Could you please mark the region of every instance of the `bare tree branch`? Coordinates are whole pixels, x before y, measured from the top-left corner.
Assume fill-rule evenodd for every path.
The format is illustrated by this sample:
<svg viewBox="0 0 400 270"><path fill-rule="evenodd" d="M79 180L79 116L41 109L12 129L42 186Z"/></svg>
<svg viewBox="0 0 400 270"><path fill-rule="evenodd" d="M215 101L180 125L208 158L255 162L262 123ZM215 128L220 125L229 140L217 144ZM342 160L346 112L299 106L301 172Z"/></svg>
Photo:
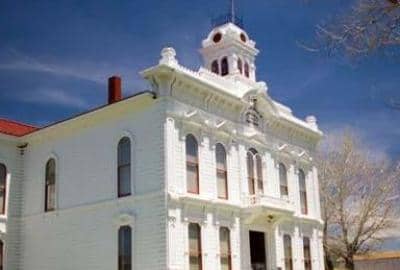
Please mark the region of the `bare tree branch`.
<svg viewBox="0 0 400 270"><path fill-rule="evenodd" d="M367 152L352 135L346 134L339 141L327 143L320 154L319 162L321 189L321 202L325 224L324 229L324 246L327 255L331 257L339 257L344 260L347 268L353 269L354 265L353 260L354 255L374 249L383 239L380 233L392 227L396 211L393 199L397 191L395 187L399 185L400 173L399 167L394 167L384 160L378 160Z"/></svg>

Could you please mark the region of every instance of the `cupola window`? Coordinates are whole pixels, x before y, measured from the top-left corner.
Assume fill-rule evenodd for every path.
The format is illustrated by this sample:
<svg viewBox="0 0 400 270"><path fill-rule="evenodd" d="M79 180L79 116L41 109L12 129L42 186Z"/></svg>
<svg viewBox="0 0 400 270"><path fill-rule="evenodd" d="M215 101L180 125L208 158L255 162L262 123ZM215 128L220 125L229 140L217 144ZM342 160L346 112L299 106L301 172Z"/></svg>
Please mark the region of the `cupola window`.
<svg viewBox="0 0 400 270"><path fill-rule="evenodd" d="M240 34L240 38L243 42L247 42L247 39L245 34L243 33Z"/></svg>
<svg viewBox="0 0 400 270"><path fill-rule="evenodd" d="M216 33L213 37L213 41L216 43L220 42L222 38L222 34L220 33Z"/></svg>
<svg viewBox="0 0 400 270"><path fill-rule="evenodd" d="M244 66L244 72L246 77L249 78L249 74L250 76L249 71L249 64L246 62Z"/></svg>
<svg viewBox="0 0 400 270"><path fill-rule="evenodd" d="M221 62L221 75L224 76L225 76L229 74L229 70L228 61L227 57L224 57Z"/></svg>
<svg viewBox="0 0 400 270"><path fill-rule="evenodd" d="M219 74L219 64L217 60L215 60L214 62L213 60L211 67L211 71L216 74Z"/></svg>
<svg viewBox="0 0 400 270"><path fill-rule="evenodd" d="M241 59L239 58L237 63L239 72L241 73L239 74L243 74L243 64Z"/></svg>

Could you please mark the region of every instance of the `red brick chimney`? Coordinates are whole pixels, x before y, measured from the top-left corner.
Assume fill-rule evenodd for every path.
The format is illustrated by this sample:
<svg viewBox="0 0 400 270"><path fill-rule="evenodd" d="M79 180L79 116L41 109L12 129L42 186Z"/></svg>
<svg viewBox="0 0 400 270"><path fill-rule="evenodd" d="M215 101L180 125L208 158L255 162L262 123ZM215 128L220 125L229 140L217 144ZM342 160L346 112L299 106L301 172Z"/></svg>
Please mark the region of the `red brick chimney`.
<svg viewBox="0 0 400 270"><path fill-rule="evenodd" d="M111 104L120 101L122 98L121 79L119 76L113 76L108 79L108 104Z"/></svg>

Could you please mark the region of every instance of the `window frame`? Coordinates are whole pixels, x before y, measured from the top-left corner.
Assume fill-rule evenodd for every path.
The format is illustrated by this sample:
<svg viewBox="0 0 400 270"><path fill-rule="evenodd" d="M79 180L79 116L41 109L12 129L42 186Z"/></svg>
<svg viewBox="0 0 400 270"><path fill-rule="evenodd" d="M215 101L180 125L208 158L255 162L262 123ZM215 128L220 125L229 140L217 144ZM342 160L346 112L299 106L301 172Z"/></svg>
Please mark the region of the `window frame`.
<svg viewBox="0 0 400 270"><path fill-rule="evenodd" d="M284 163L280 162L278 166L279 174L280 193L281 198L282 197L285 196L289 196L288 176L288 173L286 165ZM282 185L282 180L283 174L284 172L284 179L285 177L284 185ZM284 171L281 170L283 169ZM284 194L283 192L284 190Z"/></svg>
<svg viewBox="0 0 400 270"><path fill-rule="evenodd" d="M129 225L124 225L119 227L118 232L118 254L117 252L118 258L118 270L132 270L133 266L133 258L132 254L133 248L133 230L131 226ZM129 241L129 249L127 252L120 247L125 244L124 243L124 242L126 235L123 235L125 229L127 229L126 233L130 233L128 235ZM126 252L128 257L126 260L131 264L128 264L128 269L125 268L125 259L122 261L121 257L124 257L125 253Z"/></svg>
<svg viewBox="0 0 400 270"><path fill-rule="evenodd" d="M228 181L227 154L226 150L223 144L219 143L217 143L215 147L216 168L217 186L217 195L218 199L228 200L229 198L229 188ZM220 180L219 175L223 175L224 179L223 178L225 191L226 196L220 196L219 186L219 182ZM218 149L220 149L222 154L223 154L224 158L223 166L220 168L217 166L219 165L218 158Z"/></svg>
<svg viewBox="0 0 400 270"><path fill-rule="evenodd" d="M2 270L6 267L4 267L5 249L5 245L2 239L0 239L0 270Z"/></svg>
<svg viewBox="0 0 400 270"><path fill-rule="evenodd" d="M56 204L57 198L57 189L56 191L57 185L57 163L56 159L52 157L47 160L45 167L45 194L44 198L45 202L44 208L45 212L51 212L55 211L57 207L57 202ZM52 161L54 163L53 170L52 174L54 178L53 179L49 179L50 175L50 171L49 173L50 167ZM51 189L54 194L52 194L54 198L54 201L52 207L49 203ZM51 180L53 180L53 183L51 183ZM50 188L53 186L53 189Z"/></svg>
<svg viewBox="0 0 400 270"><path fill-rule="evenodd" d="M118 141L117 152L117 194L118 198L120 198L127 197L132 195L132 141L130 137L126 136L124 136ZM128 168L129 174L129 182L128 180L129 186L129 192L123 193L121 190L122 179L121 175L121 170L125 168ZM125 139L127 143L129 143L127 147L129 147L129 162L122 164L120 162L120 154L121 148L123 145Z"/></svg>
<svg viewBox="0 0 400 270"><path fill-rule="evenodd" d="M214 73L219 75L220 73L219 61L218 60L214 60L211 64L211 71Z"/></svg>
<svg viewBox="0 0 400 270"><path fill-rule="evenodd" d="M199 270L202 270L203 268L203 263L202 258L203 260L202 245L202 229L199 223L196 223L192 222L188 224L188 248L189 270L190 268L190 262L192 257L195 258L197 258L198 262ZM197 248L198 252L197 253L193 253L192 249L191 251L190 240L191 226L195 226L195 229L196 227L198 237L197 242Z"/></svg>
<svg viewBox="0 0 400 270"><path fill-rule="evenodd" d="M304 215L308 215L308 207L307 188L306 177L305 172L301 169L299 169L298 172L299 187L300 203L301 213Z"/></svg>
<svg viewBox="0 0 400 270"><path fill-rule="evenodd" d="M293 252L292 237L288 234L284 234L283 236L284 254L284 258L285 270L293 270ZM287 246L287 243L289 243L289 246ZM289 253L289 254L286 253L290 252Z"/></svg>
<svg viewBox="0 0 400 270"><path fill-rule="evenodd" d="M263 169L262 158L258 151L254 148L250 148L247 152L246 157L247 169L247 173L249 192L250 195L261 195L265 194L264 185L264 180Z"/></svg>
<svg viewBox="0 0 400 270"><path fill-rule="evenodd" d="M219 230L219 239L220 257L220 264L222 269L222 261L225 257L228 261L228 270L232 270L232 255L231 236L231 230L227 227L220 227ZM221 232L222 230L226 230L227 231L228 239L228 250L227 254L222 254L221 249L222 244L221 237ZM225 255L227 256L222 256Z"/></svg>
<svg viewBox="0 0 400 270"><path fill-rule="evenodd" d="M6 211L7 195L7 179L8 173L6 164L0 163L0 167L2 167L4 171L4 176L1 180L0 178L0 192L3 192L4 195L3 196L1 199L2 203L2 207L0 209L0 215L6 215ZM1 181L5 183L2 185ZM1 174L0 176L1 178Z"/></svg>
<svg viewBox="0 0 400 270"><path fill-rule="evenodd" d="M303 239L303 249L304 269L307 270L312 270L312 260L311 245L311 241L310 237L306 236L304 236ZM308 255L306 258L306 251L308 249ZM307 245L306 246L306 242L309 244Z"/></svg>
<svg viewBox="0 0 400 270"><path fill-rule="evenodd" d="M244 67L244 73L245 77L250 78L250 67L248 62L245 62Z"/></svg>
<svg viewBox="0 0 400 270"><path fill-rule="evenodd" d="M221 71L220 75L223 76L227 76L229 73L229 64L228 57L223 57L221 60Z"/></svg>
<svg viewBox="0 0 400 270"><path fill-rule="evenodd" d="M185 138L185 152L186 174L186 190L188 193L200 195L200 174L199 153L199 146L198 142L196 138L193 134L187 134ZM188 183L189 179L189 167L191 168L195 168L196 172L196 189L194 190L190 190L189 187ZM191 141L195 143L193 146L195 147L196 156L190 156L193 160L190 159L188 154L188 138L190 138L193 140Z"/></svg>

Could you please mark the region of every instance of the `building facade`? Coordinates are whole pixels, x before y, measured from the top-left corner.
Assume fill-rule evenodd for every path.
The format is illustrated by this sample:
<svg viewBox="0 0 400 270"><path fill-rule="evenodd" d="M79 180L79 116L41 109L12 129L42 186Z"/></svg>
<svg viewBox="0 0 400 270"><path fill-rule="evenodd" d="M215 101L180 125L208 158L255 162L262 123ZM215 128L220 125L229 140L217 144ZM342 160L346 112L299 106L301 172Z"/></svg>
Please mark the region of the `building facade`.
<svg viewBox="0 0 400 270"><path fill-rule="evenodd" d="M140 73L150 84L151 90L122 99L119 78L115 77L109 79L109 103L105 106L40 129L5 120L0 120L0 188L3 205L0 226L1 269L12 270L99 269L137 270L148 269L193 270L197 269L230 270L297 270L324 270L318 179L314 159L315 149L322 135L313 116L302 120L295 117L289 108L271 99L265 82L256 81L256 58L258 51L246 32L235 24L229 22L215 27L203 42L201 52L205 65L196 72L180 65L173 48L162 49L160 63Z"/></svg>

